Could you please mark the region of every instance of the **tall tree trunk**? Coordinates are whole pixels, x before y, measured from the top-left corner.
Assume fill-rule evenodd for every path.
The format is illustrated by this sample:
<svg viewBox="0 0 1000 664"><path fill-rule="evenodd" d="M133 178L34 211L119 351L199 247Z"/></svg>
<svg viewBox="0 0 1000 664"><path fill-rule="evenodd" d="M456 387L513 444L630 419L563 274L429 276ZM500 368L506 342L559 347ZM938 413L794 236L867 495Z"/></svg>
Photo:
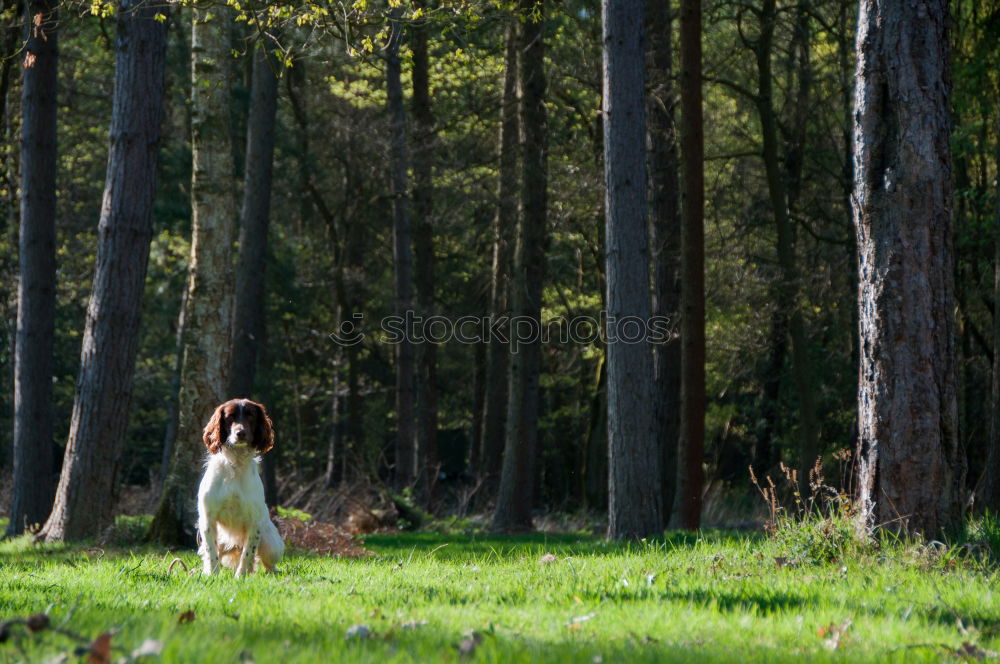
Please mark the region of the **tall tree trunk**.
<svg viewBox="0 0 1000 664"><path fill-rule="evenodd" d="M81 352L81 366L68 441L55 506L42 532L46 540L76 540L97 535L113 522L113 509L119 486L118 470L128 424L133 372L138 345L145 277L153 230L153 205L155 197L163 99L165 90L166 24L154 18L160 9L137 0L121 0L118 11L115 92L109 136L108 169L100 223L96 267Z"/></svg>
<svg viewBox="0 0 1000 664"><path fill-rule="evenodd" d="M260 345L265 333L265 269L271 193L274 144L274 128L277 105L277 61L270 53L274 46L270 39L266 39L253 54L251 93L247 131L246 157L237 266L229 392L228 397L252 397ZM277 455L269 454L262 458L266 503L274 506L278 501L274 463Z"/></svg>
<svg viewBox="0 0 1000 664"><path fill-rule="evenodd" d="M948 13L946 0L928 0L916 11L902 0L862 0L857 39L854 146L855 164L854 217L859 249L859 322L861 342L859 393L859 485L862 527L869 529L876 526L933 537L961 523L966 460L957 435L957 394L953 321L954 295L953 259L950 223L952 198L948 90Z"/></svg>
<svg viewBox="0 0 1000 664"><path fill-rule="evenodd" d="M195 510L194 502L204 449L201 433L215 407L228 397L231 341L233 268L231 263L236 215L231 134L229 124L228 64L231 57L229 47L229 14L223 8L197 3L193 11L192 35L192 237L185 319L185 346L179 397L179 425L168 477L148 537L163 544L194 543Z"/></svg>
<svg viewBox="0 0 1000 664"><path fill-rule="evenodd" d="M17 70L15 66L19 65L17 56L22 46L22 38L23 32L18 22L21 18L23 3L18 0L0 0L0 13L12 13L13 22L8 26L0 29L0 99L0 120L2 127L3 136L13 148L13 128L8 115L8 95ZM17 172L14 162L14 150L0 152L0 176L6 186L7 194L0 204L0 233L6 232L11 221L16 219L17 195L17 187L13 185ZM6 287L1 295L7 297Z"/></svg>
<svg viewBox="0 0 1000 664"><path fill-rule="evenodd" d="M548 142L546 113L544 104L546 88L544 65L544 1L520 0L518 8L524 17L519 39L520 141L522 159L520 209L511 286L511 313L531 331L530 340L520 341L511 333L512 354L509 359L509 395L505 445L499 492L492 528L499 531L522 531L532 529L531 511L533 503L540 400L539 379L541 364L540 324L547 243L547 164Z"/></svg>
<svg viewBox="0 0 1000 664"><path fill-rule="evenodd" d="M401 75L400 42L402 37L401 8L392 10L390 40L386 55L387 103L390 122L390 154L391 186L393 201L393 248L395 295L395 315L405 318L413 305L413 264L407 178L408 161L406 145L406 124ZM397 490L412 486L417 474L415 448L415 382L414 349L411 336L408 332L396 346L396 408L397 426L394 483Z"/></svg>
<svg viewBox="0 0 1000 664"><path fill-rule="evenodd" d="M761 125L764 161L769 193L777 234L777 252L781 275L777 290L778 306L787 308L784 315L788 322L792 354L792 372L798 400L800 445L799 452L799 481L803 491L807 489L809 468L815 463L819 447L819 427L815 416L814 391L810 377L812 373L808 356L806 329L799 303L799 276L794 243L794 233L789 215L789 203L778 150L779 138L772 96L773 80L771 64L773 34L777 17L775 0L764 0L761 12L761 30L755 45L758 75L758 94L756 99ZM807 99L799 99L798 104L806 105Z"/></svg>
<svg viewBox="0 0 1000 664"><path fill-rule="evenodd" d="M607 331L609 482L609 537L614 539L647 537L662 532L660 450L656 435L652 350L646 334L650 317L649 260L647 233L647 191L643 7L645 0L603 0L603 101L606 210Z"/></svg>
<svg viewBox="0 0 1000 664"><path fill-rule="evenodd" d="M681 420L677 462L678 476L671 523L681 528L696 529L700 524L704 473L702 467L704 452L705 380L704 225L704 148L701 77L701 0L681 0L680 23L681 99L682 211L681 249L682 255L681 332Z"/></svg>
<svg viewBox="0 0 1000 664"><path fill-rule="evenodd" d="M518 220L517 200L518 154L518 20L509 19L505 40L505 71L500 113L499 154L499 179L496 211L493 220L492 237L493 249L489 313L494 322L509 314L510 274L514 234ZM496 489L502 463L508 404L508 367L511 345L500 339L489 338L486 371L486 393L483 420L481 465L478 470L486 479L484 494L492 496Z"/></svg>
<svg viewBox="0 0 1000 664"><path fill-rule="evenodd" d="M419 20L413 24L412 106L414 119L413 182L415 279L419 312L425 319L435 313L435 270L433 214L433 166L434 120L431 106L429 76L428 37L428 26L425 20ZM426 339L416 347L417 378L417 413L416 452L421 494L425 503L429 503L434 495L439 465L437 438L438 420L437 393L437 345Z"/></svg>
<svg viewBox="0 0 1000 664"><path fill-rule="evenodd" d="M650 232L653 263L653 316L668 318L675 325L680 305L680 247L681 221L678 209L679 192L677 151L674 112L675 101L672 80L672 51L670 2L646 2L647 34L647 117L650 200ZM656 439L660 449L662 512L665 527L670 516L676 487L678 438L680 415L680 339L672 339L655 347L654 374L654 399L656 418Z"/></svg>
<svg viewBox="0 0 1000 664"><path fill-rule="evenodd" d="M993 335L992 396L991 426L985 466L985 474L979 500L983 507L987 508L996 514L1000 514L1000 305L1000 250L1000 176L996 184L996 201L994 231L995 258L994 263L994 294ZM997 109L997 136L995 148L995 165L1000 173L1000 105Z"/></svg>
<svg viewBox="0 0 1000 664"><path fill-rule="evenodd" d="M48 515L53 502L53 431L52 388L56 287L56 218L58 19L55 2L48 0L31 0L25 18L28 30L22 78L21 183L21 211L19 245L20 271L14 366L13 500L7 534L20 534L26 526L43 523ZM36 16L41 17L41 23L35 26Z"/></svg>

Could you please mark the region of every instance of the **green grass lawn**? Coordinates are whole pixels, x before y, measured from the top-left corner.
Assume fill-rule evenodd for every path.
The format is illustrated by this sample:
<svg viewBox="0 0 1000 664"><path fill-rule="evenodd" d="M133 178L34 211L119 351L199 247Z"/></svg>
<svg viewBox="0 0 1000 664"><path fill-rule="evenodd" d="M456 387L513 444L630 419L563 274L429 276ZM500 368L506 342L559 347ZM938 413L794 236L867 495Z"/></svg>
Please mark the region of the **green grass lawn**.
<svg viewBox="0 0 1000 664"><path fill-rule="evenodd" d="M655 543L616 544L580 535L508 537L418 535L368 536L364 542L376 555L362 559L335 559L291 552L279 573L236 581L230 574L209 578L167 569L175 554L195 569L199 561L193 551L174 554L159 550L38 547L23 539L0 544L0 618L9 619L46 611L53 624L89 639L114 629L111 662L126 656L149 638L162 643L161 662L401 662L414 661L549 662L832 661L955 661L1000 651L1000 590L995 566L959 552L898 545L823 564L790 558L784 542L743 534L676 534ZM0 662L43 662L74 649L76 642L50 629L31 634L22 626L13 624L0 648ZM367 627L367 638L347 635L355 624Z"/></svg>

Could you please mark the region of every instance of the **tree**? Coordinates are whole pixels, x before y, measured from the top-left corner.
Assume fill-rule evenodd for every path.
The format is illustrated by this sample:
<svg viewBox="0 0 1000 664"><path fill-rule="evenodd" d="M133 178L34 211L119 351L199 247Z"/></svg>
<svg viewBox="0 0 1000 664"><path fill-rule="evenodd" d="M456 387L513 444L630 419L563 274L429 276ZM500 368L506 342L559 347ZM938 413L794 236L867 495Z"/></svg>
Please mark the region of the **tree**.
<svg viewBox="0 0 1000 664"><path fill-rule="evenodd" d="M681 0L680 16L682 201L681 253L682 257L681 328L681 414L680 435L677 459L677 486L671 522L681 528L696 529L700 523L704 472L702 467L704 450L705 380L704 224L704 139L702 113L701 67L701 0Z"/></svg>
<svg viewBox="0 0 1000 664"><path fill-rule="evenodd" d="M537 447L540 400L539 380L541 369L541 309L547 245L547 180L548 136L545 103L546 83L544 65L544 1L520 0L518 9L524 19L519 32L519 102L520 152L522 157L520 207L511 284L511 309L515 325L511 335L512 354L509 361L509 395L505 444L498 499L492 527L498 531L532 530L531 510L533 505L534 461ZM521 325L521 339L517 338L517 325Z"/></svg>
<svg viewBox="0 0 1000 664"><path fill-rule="evenodd" d="M500 127L498 143L499 156L497 201L492 224L492 257L489 313L493 320L500 320L509 313L509 287L513 239L518 217L518 101L517 92L518 70L518 21L509 18L505 35L504 78L500 109ZM483 417L479 474L486 478L487 493L492 493L500 474L504 447L508 401L508 369L510 345L499 339L489 338L487 342L486 389Z"/></svg>
<svg viewBox="0 0 1000 664"><path fill-rule="evenodd" d="M274 144L274 128L277 105L277 68L279 64L269 51L276 45L266 37L252 55L251 94L247 131L246 159L237 264L229 395L235 398L248 397L254 394L254 384L260 345L265 335L265 272L271 196ZM277 503L274 463L274 452L263 457L266 501L270 506Z"/></svg>
<svg viewBox="0 0 1000 664"><path fill-rule="evenodd" d="M993 352L991 394L992 406L990 436L987 452L984 476L980 499L982 505L995 513L1000 513L1000 474L997 470L1000 466L1000 312L994 310L993 323ZM994 302L1000 302L1000 176L996 181L996 197L994 213ZM1000 107L998 107L996 120L997 134L994 159L996 166L1000 170Z"/></svg>
<svg viewBox="0 0 1000 664"><path fill-rule="evenodd" d="M604 89L603 106L606 197L607 363L609 470L609 538L647 537L662 531L659 447L655 436L653 367L651 349L646 334L650 313L649 282L649 258L646 222L647 188L645 143L646 139L643 13L643 0L603 0Z"/></svg>
<svg viewBox="0 0 1000 664"><path fill-rule="evenodd" d="M425 318L435 314L435 267L433 211L433 166L434 120L430 98L428 42L428 25L425 18L414 22L412 33L412 84L413 88L412 107L414 120L413 189L415 279L419 312ZM432 498L439 468L437 444L438 415L437 394L437 346L425 338L416 348L416 391L417 401L416 454L420 491L425 502Z"/></svg>
<svg viewBox="0 0 1000 664"><path fill-rule="evenodd" d="M43 523L49 513L53 498L53 432L52 387L56 292L56 223L58 16L55 3L48 0L33 0L27 7L31 18L23 69L21 149L21 216L20 220L18 308L14 365L14 388L13 497L7 535L21 534L26 526Z"/></svg>
<svg viewBox="0 0 1000 664"><path fill-rule="evenodd" d="M650 197L650 240L653 263L653 316L669 318L675 324L680 306L680 251L681 221L678 209L679 189L673 82L671 6L666 2L646 2L646 38L648 164ZM676 338L656 346L654 364L654 399L656 420L656 439L660 448L662 511L665 527L672 511L677 473L677 453L680 412L680 343Z"/></svg>
<svg viewBox="0 0 1000 664"><path fill-rule="evenodd" d="M809 470L815 462L819 449L819 427L815 416L814 393L811 378L812 374L807 349L807 336L801 308L799 304L799 277L792 223L789 217L789 202L788 185L794 178L786 178L780 167L778 125L773 103L772 46L777 13L776 0L764 0L760 12L760 34L752 46L755 54L758 76L758 92L755 98L761 125L762 148L769 194L777 234L777 253L781 276L775 292L781 321L775 326L782 329L786 320L792 348L792 370L799 406L799 480L803 491L807 488ZM798 99L799 108L805 108L808 98L804 96ZM790 163L796 161L790 153L786 161Z"/></svg>
<svg viewBox="0 0 1000 664"><path fill-rule="evenodd" d="M396 316L405 318L413 305L413 275L412 230L410 222L407 177L408 161L406 145L406 121L401 76L401 60L399 52L402 35L401 10L397 8L390 13L391 28L386 57L387 107L390 120L390 178L393 203L393 255ZM415 448L415 416L414 409L416 381L413 338L408 331L395 347L396 361L396 441L395 484L397 491L411 486L417 475Z"/></svg>
<svg viewBox="0 0 1000 664"><path fill-rule="evenodd" d="M192 236L185 316L184 351L179 398L179 427L169 472L148 537L163 544L194 543L194 501L203 447L200 434L216 406L226 400L231 340L232 298L232 248L236 210L234 195L232 147L228 111L229 14L221 8L203 3L194 6L192 25Z"/></svg>
<svg viewBox="0 0 1000 664"><path fill-rule="evenodd" d="M950 219L952 199L948 90L949 53L947 3L943 0L924 2L918 12L900 0L862 0L859 18L854 137L854 222L858 238L860 357L858 446L860 518L865 529L877 526L932 537L961 523L965 473L964 453L958 439L957 392L953 330L954 288Z"/></svg>
<svg viewBox="0 0 1000 664"><path fill-rule="evenodd" d="M55 505L42 533L47 540L75 540L98 535L113 522L113 510L119 487L118 470L127 428L148 258L153 230L153 206L156 190L166 54L166 21L157 19L158 8L135 0L122 0L117 15L115 96L110 129L108 165L104 200L99 227L99 246L82 347L77 393Z"/></svg>

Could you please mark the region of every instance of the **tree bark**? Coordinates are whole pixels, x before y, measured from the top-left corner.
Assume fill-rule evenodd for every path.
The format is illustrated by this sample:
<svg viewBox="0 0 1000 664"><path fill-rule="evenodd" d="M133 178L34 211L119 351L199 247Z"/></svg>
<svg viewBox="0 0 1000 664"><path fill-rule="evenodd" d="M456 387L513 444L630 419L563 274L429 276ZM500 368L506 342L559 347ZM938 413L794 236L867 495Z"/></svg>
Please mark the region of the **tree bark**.
<svg viewBox="0 0 1000 664"><path fill-rule="evenodd" d="M147 265L153 231L153 204L155 199L163 98L165 88L166 24L154 18L160 9L134 0L121 0L118 10L116 48L116 81L109 140L108 170L98 235L98 253L81 354L81 366L68 441L55 506L41 534L47 541L74 540L96 536L113 523L113 510L119 487L118 469L126 435Z"/></svg>
<svg viewBox="0 0 1000 664"><path fill-rule="evenodd" d="M48 515L53 502L53 432L52 387L56 289L56 221L58 18L55 1L31 0L26 18L28 31L22 79L21 180L21 210L19 244L19 278L14 371L13 497L7 535L21 534L25 527L43 523ZM41 18L41 25L34 25L36 15Z"/></svg>
<svg viewBox="0 0 1000 664"><path fill-rule="evenodd" d="M859 325L861 344L859 391L859 489L861 526L867 530L877 526L932 537L961 524L966 460L957 435L957 393L953 323L954 293L950 220L952 203L948 65L947 4L944 0L928 0L915 9L901 0L862 0L857 41L854 142L854 218L859 250Z"/></svg>
<svg viewBox="0 0 1000 664"><path fill-rule="evenodd" d="M246 163L241 211L234 308L232 359L230 370L229 394L235 398L250 397L253 393L259 345L263 337L265 322L265 276L274 146L274 128L277 105L277 83L276 68L278 64L268 50L274 47L269 40L253 53L251 93L247 128Z"/></svg>
<svg viewBox="0 0 1000 664"><path fill-rule="evenodd" d="M386 55L387 102L390 124L390 176L393 201L393 251L396 316L403 317L413 308L413 278L412 233L409 211L407 176L408 162L406 143L406 124L401 75L400 42L402 37L401 8L392 10L390 40ZM395 347L396 363L396 452L394 482L398 491L412 486L417 476L416 459L416 431L414 406L416 387L414 348L411 336L408 332Z"/></svg>
<svg viewBox="0 0 1000 664"><path fill-rule="evenodd" d="M279 64L271 53L275 44L266 37L264 43L253 52L251 94L247 126L246 156L237 266L229 392L228 396L235 398L251 397L254 393L254 378L256 373L260 346L265 334L265 277L274 149L274 129L277 104L277 68ZM277 456L270 453L262 458L265 498L268 505L275 505L278 501L274 464Z"/></svg>
<svg viewBox="0 0 1000 664"><path fill-rule="evenodd" d="M682 255L681 332L681 420L677 462L678 476L671 523L684 529L698 529L700 522L704 474L702 467L704 452L705 380L704 224L704 146L701 77L701 0L681 0L680 16L682 213L681 251Z"/></svg>
<svg viewBox="0 0 1000 664"><path fill-rule="evenodd" d="M992 411L989 444L987 451L984 476L979 502L995 514L1000 514L1000 308L995 304L993 315L993 356L991 389L992 393ZM1000 177L996 184L996 201L994 229L994 303L1000 302ZM995 165L1000 169L1000 108L998 108L996 121L998 130L995 151Z"/></svg>
<svg viewBox="0 0 1000 664"><path fill-rule="evenodd" d="M669 318L675 325L680 307L680 247L681 221L678 209L679 190L677 145L675 128L670 3L649 1L646 6L647 34L647 118L650 203L650 238L653 263L653 316ZM654 399L656 419L656 438L660 451L663 526L667 526L676 489L678 436L680 416L680 340L675 338L655 346L654 371Z"/></svg>
<svg viewBox="0 0 1000 664"><path fill-rule="evenodd" d="M228 111L229 14L222 8L205 4L196 4L193 11L192 37L192 241L185 318L185 346L179 397L179 428L168 476L148 537L163 544L193 544L195 519L194 501L204 452L201 433L216 406L226 400L229 381L232 311L232 262L236 203L234 195L232 145Z"/></svg>
<svg viewBox="0 0 1000 664"><path fill-rule="evenodd" d="M777 121L772 99L773 80L771 63L773 35L776 19L776 0L764 0L761 11L761 30L755 46L758 76L758 93L756 101L760 120L764 162L769 194L777 235L777 253L781 276L776 292L778 305L786 310L783 314L788 323L792 354L792 372L798 400L800 445L799 452L799 476L800 488L804 493L808 487L808 474L815 462L819 449L819 427L815 417L814 390L810 377L812 373L807 350L807 335L799 301L800 284L792 224L789 215L789 200L780 163ZM798 99L797 104L806 105L807 99Z"/></svg>
<svg viewBox="0 0 1000 664"><path fill-rule="evenodd" d="M548 142L545 102L546 84L544 66L544 1L520 0L518 7L524 18L519 38L520 142L522 159L520 209L511 286L511 309L516 322L531 330L531 340L520 341L511 334L511 354L509 361L509 397L504 454L499 491L492 527L498 531L524 531L533 529L531 514L533 503L540 400L539 379L541 364L540 324L547 243L547 164Z"/></svg>
<svg viewBox="0 0 1000 664"><path fill-rule="evenodd" d="M660 458L661 451L656 436L652 350L646 335L650 317L649 258L647 231L647 197L644 51L643 0L603 0L603 101L606 220L608 441L609 449L609 539L648 537L662 532Z"/></svg>
<svg viewBox="0 0 1000 664"><path fill-rule="evenodd" d="M512 251L518 218L518 108L518 23L515 18L508 21L505 42L505 71L500 113L499 156L499 178L496 210L493 221L492 236L493 252L490 291L490 315L494 321L509 315L510 276ZM494 492L500 475L506 431L506 421L509 397L508 368L511 346L502 340L490 338L488 342L486 377L486 393L483 420L481 465L480 472L486 479L484 493L491 496Z"/></svg>
<svg viewBox="0 0 1000 664"><path fill-rule="evenodd" d="M418 20L412 27L412 84L413 88L412 105L414 119L413 188L415 279L419 312L425 319L435 313L435 272L433 206L433 168L434 122L430 96L428 44L428 25L425 20ZM428 505L434 496L439 464L437 439L438 419L437 392L437 345L426 339L416 346L416 375L417 411L416 452L421 496L424 503Z"/></svg>

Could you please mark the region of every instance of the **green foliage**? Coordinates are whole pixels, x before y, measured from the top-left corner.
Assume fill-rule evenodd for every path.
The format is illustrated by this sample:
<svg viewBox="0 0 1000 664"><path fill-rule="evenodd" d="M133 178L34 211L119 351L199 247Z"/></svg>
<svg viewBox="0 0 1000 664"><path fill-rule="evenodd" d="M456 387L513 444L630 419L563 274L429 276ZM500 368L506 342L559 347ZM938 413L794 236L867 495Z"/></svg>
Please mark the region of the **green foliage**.
<svg viewBox="0 0 1000 664"><path fill-rule="evenodd" d="M293 518L305 522L312 520L312 515L301 510L276 506L275 508L278 516L288 519Z"/></svg>

